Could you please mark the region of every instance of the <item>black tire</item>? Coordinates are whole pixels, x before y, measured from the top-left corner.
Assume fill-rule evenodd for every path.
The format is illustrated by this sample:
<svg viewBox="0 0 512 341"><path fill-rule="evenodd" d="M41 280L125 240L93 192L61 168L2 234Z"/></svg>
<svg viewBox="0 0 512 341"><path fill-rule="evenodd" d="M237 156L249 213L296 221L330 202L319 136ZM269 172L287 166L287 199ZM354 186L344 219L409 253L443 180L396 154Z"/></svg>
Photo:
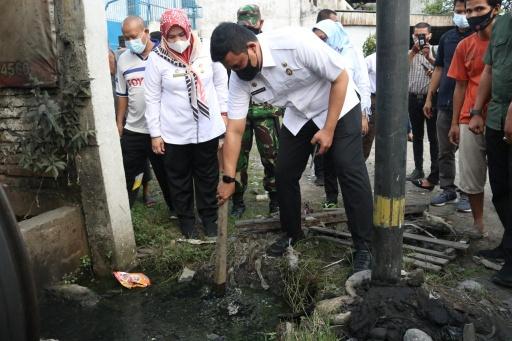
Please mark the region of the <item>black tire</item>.
<svg viewBox="0 0 512 341"><path fill-rule="evenodd" d="M39 341L39 319L37 299L31 268L27 252L17 225L16 220L6 195L0 184L0 296L0 341Z"/></svg>

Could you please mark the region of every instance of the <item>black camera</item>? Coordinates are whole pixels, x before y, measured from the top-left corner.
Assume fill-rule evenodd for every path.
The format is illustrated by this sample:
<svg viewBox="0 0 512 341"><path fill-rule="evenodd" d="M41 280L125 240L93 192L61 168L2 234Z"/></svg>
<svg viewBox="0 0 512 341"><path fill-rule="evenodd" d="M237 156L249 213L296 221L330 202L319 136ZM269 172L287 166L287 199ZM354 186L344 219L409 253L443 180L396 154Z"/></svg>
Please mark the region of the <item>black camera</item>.
<svg viewBox="0 0 512 341"><path fill-rule="evenodd" d="M418 34L418 42L420 50L422 50L425 46L427 44L426 35L422 33L423 34Z"/></svg>

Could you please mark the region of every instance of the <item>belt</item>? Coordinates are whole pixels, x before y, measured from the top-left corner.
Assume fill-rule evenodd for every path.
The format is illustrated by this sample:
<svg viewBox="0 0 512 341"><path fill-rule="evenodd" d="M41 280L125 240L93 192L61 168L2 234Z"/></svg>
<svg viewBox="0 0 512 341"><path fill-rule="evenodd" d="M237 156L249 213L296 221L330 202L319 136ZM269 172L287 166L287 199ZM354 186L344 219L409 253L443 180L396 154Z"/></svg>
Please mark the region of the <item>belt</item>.
<svg viewBox="0 0 512 341"><path fill-rule="evenodd" d="M421 100L425 99L427 95L425 94L419 94L409 93L409 97L413 97L419 100Z"/></svg>

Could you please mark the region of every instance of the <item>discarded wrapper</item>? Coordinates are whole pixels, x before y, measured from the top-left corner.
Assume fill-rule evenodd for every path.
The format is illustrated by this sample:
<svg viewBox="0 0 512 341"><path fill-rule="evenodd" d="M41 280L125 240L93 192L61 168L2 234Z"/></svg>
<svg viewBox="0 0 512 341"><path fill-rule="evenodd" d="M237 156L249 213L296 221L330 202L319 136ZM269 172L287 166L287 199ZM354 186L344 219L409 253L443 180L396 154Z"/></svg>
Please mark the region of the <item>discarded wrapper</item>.
<svg viewBox="0 0 512 341"><path fill-rule="evenodd" d="M146 287L151 285L150 279L145 275L141 273L135 273L117 272L113 272L114 277L118 280L121 285L129 289L136 287Z"/></svg>

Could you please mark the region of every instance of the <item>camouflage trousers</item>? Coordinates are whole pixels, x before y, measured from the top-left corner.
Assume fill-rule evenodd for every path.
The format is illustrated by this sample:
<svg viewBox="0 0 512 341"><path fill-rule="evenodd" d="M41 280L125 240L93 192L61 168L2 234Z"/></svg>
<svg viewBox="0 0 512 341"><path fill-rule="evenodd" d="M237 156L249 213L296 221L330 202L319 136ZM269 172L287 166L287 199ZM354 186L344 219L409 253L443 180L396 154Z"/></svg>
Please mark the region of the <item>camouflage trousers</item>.
<svg viewBox="0 0 512 341"><path fill-rule="evenodd" d="M234 202L238 202L243 201L243 196L248 184L248 175L249 157L253 142L254 136L264 170L263 186L265 190L271 194L276 192L275 173L275 166L277 158L278 148L278 137L279 121L277 117L270 117L268 118L248 118L246 122L246 127L242 138L241 149L237 165L236 184L235 193L233 197Z"/></svg>

